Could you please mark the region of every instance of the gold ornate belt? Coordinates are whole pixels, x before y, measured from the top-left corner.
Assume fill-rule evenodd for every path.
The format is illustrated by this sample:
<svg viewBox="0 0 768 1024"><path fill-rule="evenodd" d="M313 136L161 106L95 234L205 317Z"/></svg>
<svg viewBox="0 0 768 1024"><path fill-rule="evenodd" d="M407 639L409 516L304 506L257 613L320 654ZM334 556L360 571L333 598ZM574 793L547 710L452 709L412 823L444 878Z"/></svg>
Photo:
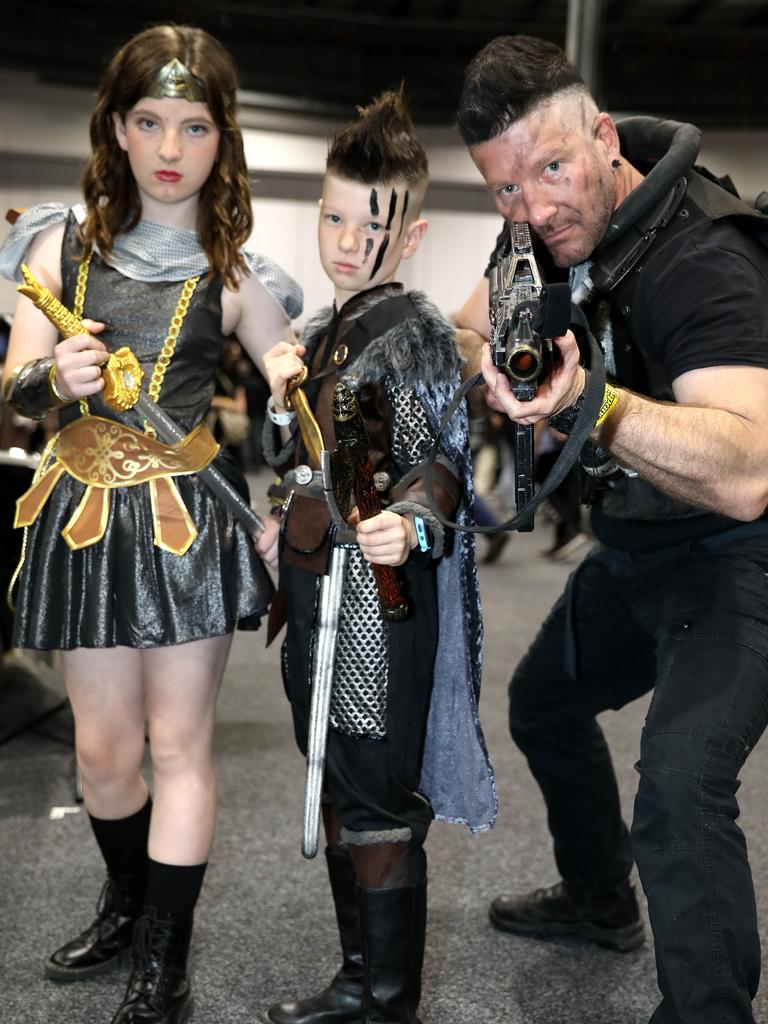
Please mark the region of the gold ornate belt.
<svg viewBox="0 0 768 1024"><path fill-rule="evenodd" d="M72 551L84 548L101 541L106 528L110 505L110 490L148 483L154 527L154 542L159 548L183 556L197 536L197 531L172 477L196 473L208 466L219 451L219 446L204 423L199 424L180 442L169 446L117 421L90 415L79 418L65 427L57 434L47 452L49 456L55 451L57 462L51 466L44 458L29 490L16 501L15 527L25 527L34 523L64 471L86 486L86 490L75 512L62 531L62 535Z"/></svg>

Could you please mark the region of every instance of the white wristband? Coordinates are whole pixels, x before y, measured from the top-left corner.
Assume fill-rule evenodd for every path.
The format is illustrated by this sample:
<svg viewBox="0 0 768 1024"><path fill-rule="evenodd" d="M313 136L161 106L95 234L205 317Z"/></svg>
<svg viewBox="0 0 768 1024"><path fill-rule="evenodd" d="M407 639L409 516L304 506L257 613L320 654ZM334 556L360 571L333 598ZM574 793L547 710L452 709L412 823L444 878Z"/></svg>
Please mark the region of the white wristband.
<svg viewBox="0 0 768 1024"><path fill-rule="evenodd" d="M295 412L287 410L281 413L276 412L274 399L271 394L267 403L267 413L271 422L277 426L288 426L295 417Z"/></svg>

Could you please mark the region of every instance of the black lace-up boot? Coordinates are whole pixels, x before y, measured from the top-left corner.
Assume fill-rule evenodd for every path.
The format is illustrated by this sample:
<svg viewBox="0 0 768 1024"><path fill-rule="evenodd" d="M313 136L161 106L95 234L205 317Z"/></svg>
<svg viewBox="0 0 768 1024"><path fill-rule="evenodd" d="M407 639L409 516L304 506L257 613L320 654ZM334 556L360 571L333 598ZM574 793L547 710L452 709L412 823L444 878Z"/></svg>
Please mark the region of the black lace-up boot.
<svg viewBox="0 0 768 1024"><path fill-rule="evenodd" d="M74 981L103 972L119 961L131 945L133 929L143 904L145 879L143 875L124 875L114 878L109 876L102 889L97 908L97 917L88 928L54 952L45 964L44 971L46 977L59 981Z"/></svg>
<svg viewBox="0 0 768 1024"><path fill-rule="evenodd" d="M134 932L133 949L134 965L123 1001L111 1024L184 1024L191 1019L193 1008L192 994L186 968L193 918L191 913L178 914L161 911L153 907L145 907L143 916L139 918Z"/></svg>
<svg viewBox="0 0 768 1024"><path fill-rule="evenodd" d="M265 1019L271 1024L349 1024L361 1021L363 990L363 969L354 868L346 848L335 845L326 848L326 859L342 948L343 964L328 987L316 995L300 1000L282 1002L271 1007Z"/></svg>

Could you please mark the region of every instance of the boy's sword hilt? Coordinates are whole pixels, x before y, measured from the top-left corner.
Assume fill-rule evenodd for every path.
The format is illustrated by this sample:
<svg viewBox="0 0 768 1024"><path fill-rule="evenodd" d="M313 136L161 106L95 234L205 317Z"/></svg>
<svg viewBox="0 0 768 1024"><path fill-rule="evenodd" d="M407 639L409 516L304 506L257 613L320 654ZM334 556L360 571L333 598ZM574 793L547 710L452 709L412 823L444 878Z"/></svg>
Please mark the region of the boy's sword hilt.
<svg viewBox="0 0 768 1024"><path fill-rule="evenodd" d="M369 456L369 437L356 397L343 381L336 385L333 396L332 409L337 445L334 455L334 469L342 478L335 485L334 489L338 498L342 491L353 492L361 520L371 518L382 511L374 480L373 471ZM402 593L394 566L371 563L371 569L375 579L379 595L382 619L391 622L401 621L408 616L408 605Z"/></svg>

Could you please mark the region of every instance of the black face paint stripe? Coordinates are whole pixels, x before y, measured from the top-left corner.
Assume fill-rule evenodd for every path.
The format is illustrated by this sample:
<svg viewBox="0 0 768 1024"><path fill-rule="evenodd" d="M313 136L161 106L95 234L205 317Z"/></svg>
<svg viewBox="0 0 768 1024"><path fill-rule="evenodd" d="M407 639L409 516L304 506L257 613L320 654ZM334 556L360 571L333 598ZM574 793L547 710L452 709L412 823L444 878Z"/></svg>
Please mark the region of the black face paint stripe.
<svg viewBox="0 0 768 1024"><path fill-rule="evenodd" d="M370 281L374 277L380 268L389 243L389 232L385 236L377 254L375 262L369 278Z"/></svg>
<svg viewBox="0 0 768 1024"><path fill-rule="evenodd" d="M365 245L365 252L363 260L363 264L367 263L367 261L372 251L374 244L374 240L371 238L367 238Z"/></svg>
<svg viewBox="0 0 768 1024"><path fill-rule="evenodd" d="M379 212L377 190L372 188L370 196L370 211L373 216L378 216L380 211Z"/></svg>
<svg viewBox="0 0 768 1024"><path fill-rule="evenodd" d="M407 190L404 195L403 209L402 211L400 227L398 234L398 239L401 235L404 227L405 218L408 207L409 199L409 193Z"/></svg>
<svg viewBox="0 0 768 1024"><path fill-rule="evenodd" d="M389 231L396 210L397 202L397 193L393 188L390 203L388 217L386 224L386 230Z"/></svg>

